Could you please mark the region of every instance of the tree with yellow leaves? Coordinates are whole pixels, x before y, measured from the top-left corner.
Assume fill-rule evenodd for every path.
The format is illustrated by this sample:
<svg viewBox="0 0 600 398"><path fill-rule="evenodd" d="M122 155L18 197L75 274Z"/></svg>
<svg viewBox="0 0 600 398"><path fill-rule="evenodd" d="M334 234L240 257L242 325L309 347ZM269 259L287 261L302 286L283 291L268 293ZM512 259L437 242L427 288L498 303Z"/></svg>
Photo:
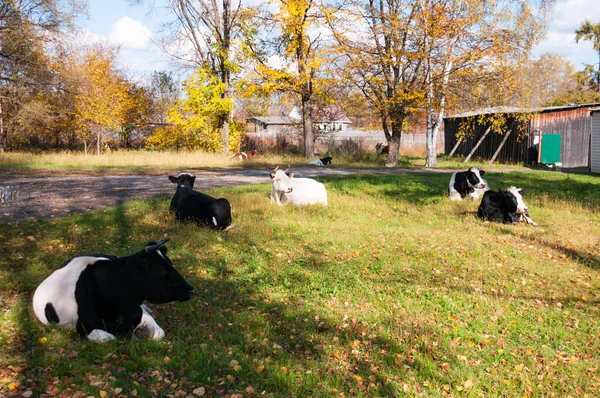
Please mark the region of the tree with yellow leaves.
<svg viewBox="0 0 600 398"><path fill-rule="evenodd" d="M493 75L501 82L505 72L529 50L541 31L542 24L532 1L517 1L483 2L476 0L349 0L331 4L325 15L344 61L339 64L339 70L345 77L353 82L377 111L390 148L388 162L389 167L397 164L403 127L409 115L424 108L428 111L428 166L435 166L435 133L441 127L448 92L453 82L452 76L460 74Z"/></svg>
<svg viewBox="0 0 600 398"><path fill-rule="evenodd" d="M324 80L320 73L324 59L323 55L319 53L321 39L319 34L310 35L311 29L317 27L320 14L315 0L275 0L275 4L277 8L275 12L268 12L264 19L271 21L272 35L251 42L249 46L256 61L256 68L260 81L250 88L257 90L263 90L267 92L273 92L277 91L291 93L298 98L301 108L304 154L306 158L312 158L314 154L314 144L311 111L311 101L314 95L320 93ZM280 65L268 62L269 58L278 60Z"/></svg>
<svg viewBox="0 0 600 398"><path fill-rule="evenodd" d="M128 102L133 99L128 94L129 84L120 75L113 65L117 54L116 50L106 47L96 46L87 50L79 60L73 66L77 71L79 79L76 94L74 99L77 124L81 130L84 143L89 138L95 138L97 153L100 154L104 137L109 131L116 131L124 124L125 111L133 106Z"/></svg>

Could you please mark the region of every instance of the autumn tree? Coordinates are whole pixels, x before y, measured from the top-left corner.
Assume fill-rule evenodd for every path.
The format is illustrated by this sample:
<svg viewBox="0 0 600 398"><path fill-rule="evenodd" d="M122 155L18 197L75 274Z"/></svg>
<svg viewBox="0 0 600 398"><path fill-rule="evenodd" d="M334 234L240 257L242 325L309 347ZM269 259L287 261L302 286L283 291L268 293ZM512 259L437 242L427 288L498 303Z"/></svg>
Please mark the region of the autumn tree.
<svg viewBox="0 0 600 398"><path fill-rule="evenodd" d="M441 128L448 98L449 85L455 82L450 78L455 75L473 75L491 80L499 85L508 86L512 94L528 85L519 85L519 79L514 79L515 72L527 58L532 46L541 35L545 26L545 2L539 8L532 2L498 2L494 6L475 0L421 0L416 12L419 17L423 39L423 50L425 94L427 117L427 152L426 167L436 167L437 147L437 137ZM511 102L513 106L520 103L513 98ZM531 98L526 95L521 98Z"/></svg>
<svg viewBox="0 0 600 398"><path fill-rule="evenodd" d="M388 166L395 166L398 162L402 129L406 119L410 114L423 105L425 96L423 80L423 42L417 13L418 3L414 1L409 2L397 0L353 0L346 2L333 2L324 14L338 46L337 52L343 56L337 63L340 75L351 81L364 96L378 115L379 121L389 145Z"/></svg>
<svg viewBox="0 0 600 398"><path fill-rule="evenodd" d="M576 42L580 42L578 41L581 40L591 41L594 49L598 52L599 59L598 68L596 74L596 91L600 91L600 23L592 24L589 20L585 20L576 31Z"/></svg>
<svg viewBox="0 0 600 398"><path fill-rule="evenodd" d="M180 90L179 88L180 84L174 78L172 72L156 71L151 75L149 84L147 89L151 99L152 115L151 117L154 122L160 124L165 124L168 112L173 106L179 96Z"/></svg>
<svg viewBox="0 0 600 398"><path fill-rule="evenodd" d="M87 50L76 62L73 66L77 71L79 78L75 100L76 121L82 132L82 138L86 143L88 138L95 138L97 154L101 153L103 138L111 131L117 131L124 125L126 110L132 106L128 102L132 100L128 93L129 85L116 69L114 63L117 54L117 50L97 45Z"/></svg>
<svg viewBox="0 0 600 398"><path fill-rule="evenodd" d="M230 114L232 105L231 99L223 96L223 92L227 89L226 85L217 77L213 75L211 71L200 68L184 82L185 98L176 101L174 106L170 109L167 120L175 126L177 134L182 137L172 143L178 147L183 147L189 149L200 149L211 152L223 151L223 143L219 138L219 121L226 115ZM158 136L153 136L148 143L158 148L169 147L160 140ZM237 142L227 142L237 146Z"/></svg>
<svg viewBox="0 0 600 398"><path fill-rule="evenodd" d="M84 10L85 2L77 0L41 0L27 1L5 0L0 3L0 146L10 147L9 130L13 137L29 129L21 123L19 113L23 114L25 104L43 118L52 115L52 111L44 105L44 98L55 90L55 73L50 66L51 62L48 49L62 29L69 27L77 14Z"/></svg>
<svg viewBox="0 0 600 398"><path fill-rule="evenodd" d="M172 30L164 47L167 52L176 58L186 62L191 62L211 75L210 78L218 78L226 88L220 94L223 100L228 100L232 95L232 75L236 69L236 62L233 55L236 38L241 34L243 22L241 17L244 10L241 0L170 0L169 4L177 18L176 22L170 25ZM218 124L222 138L222 148L226 154L229 150L229 132L232 119L232 109L225 114L220 114ZM181 51L181 46L192 45L193 52Z"/></svg>

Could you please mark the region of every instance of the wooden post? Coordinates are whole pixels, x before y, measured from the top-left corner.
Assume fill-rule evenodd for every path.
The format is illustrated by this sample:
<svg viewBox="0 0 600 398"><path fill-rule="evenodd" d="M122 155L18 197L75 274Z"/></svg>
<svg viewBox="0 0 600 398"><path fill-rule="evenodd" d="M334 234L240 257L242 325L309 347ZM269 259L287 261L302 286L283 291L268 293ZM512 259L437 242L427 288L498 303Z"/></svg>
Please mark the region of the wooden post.
<svg viewBox="0 0 600 398"><path fill-rule="evenodd" d="M472 156L491 130L491 125L486 131L484 134L473 148L471 152L468 155L464 162L465 163L466 163L470 160Z"/></svg>
<svg viewBox="0 0 600 398"><path fill-rule="evenodd" d="M543 135L541 131L540 130L539 136L538 153L538 157L537 161L538 165L539 165L541 161L542 145L542 135Z"/></svg>
<svg viewBox="0 0 600 398"><path fill-rule="evenodd" d="M493 155L490 161L489 162L490 165L492 165L496 159L505 143L507 140L512 131L513 130L509 130L505 135L499 146Z"/></svg>
<svg viewBox="0 0 600 398"><path fill-rule="evenodd" d="M451 157L453 156L459 146L462 141L462 138L459 138L456 143L452 150L451 151L448 156Z"/></svg>

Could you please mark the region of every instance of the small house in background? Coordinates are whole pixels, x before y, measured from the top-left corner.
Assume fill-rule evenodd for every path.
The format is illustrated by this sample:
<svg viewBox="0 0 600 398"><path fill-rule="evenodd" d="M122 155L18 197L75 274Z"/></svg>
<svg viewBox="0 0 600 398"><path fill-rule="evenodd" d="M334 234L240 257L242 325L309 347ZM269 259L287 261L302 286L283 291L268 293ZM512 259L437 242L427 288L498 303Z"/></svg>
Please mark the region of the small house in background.
<svg viewBox="0 0 600 398"><path fill-rule="evenodd" d="M590 168L592 173L600 173L600 107L591 110L591 135L590 158Z"/></svg>
<svg viewBox="0 0 600 398"><path fill-rule="evenodd" d="M553 160L558 159L563 168L590 167L591 110L598 107L600 103L547 107L531 109L525 109L502 107L492 108L450 116L444 118L445 136L445 154L462 156L511 163L521 163L531 166L542 160L542 155ZM492 133L489 125L480 121L480 115L507 114L503 134ZM472 133L468 138L461 140L456 138L462 123L473 123ZM531 112L532 117L527 119L517 117ZM544 149L544 135L547 135L547 145Z"/></svg>
<svg viewBox="0 0 600 398"><path fill-rule="evenodd" d="M302 130L302 117L296 106L287 114L264 116L252 116L247 120L251 127L247 131L248 133L277 134L286 134L297 133ZM318 131L327 132L339 132L343 133L347 131L348 125L352 123L340 108L336 106L327 106L313 111L313 128Z"/></svg>

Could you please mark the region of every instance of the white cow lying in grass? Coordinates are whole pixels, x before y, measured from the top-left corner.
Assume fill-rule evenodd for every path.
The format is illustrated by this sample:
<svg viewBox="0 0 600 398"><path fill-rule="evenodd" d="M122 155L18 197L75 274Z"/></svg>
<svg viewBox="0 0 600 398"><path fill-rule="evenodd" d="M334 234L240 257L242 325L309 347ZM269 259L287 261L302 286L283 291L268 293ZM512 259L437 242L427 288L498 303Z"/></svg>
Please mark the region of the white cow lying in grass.
<svg viewBox="0 0 600 398"><path fill-rule="evenodd" d="M289 168L285 171L277 168L270 174L273 184L270 200L275 202L278 205L289 203L295 205L320 204L327 206L327 194L324 184L308 178L293 178L293 173L289 173Z"/></svg>

